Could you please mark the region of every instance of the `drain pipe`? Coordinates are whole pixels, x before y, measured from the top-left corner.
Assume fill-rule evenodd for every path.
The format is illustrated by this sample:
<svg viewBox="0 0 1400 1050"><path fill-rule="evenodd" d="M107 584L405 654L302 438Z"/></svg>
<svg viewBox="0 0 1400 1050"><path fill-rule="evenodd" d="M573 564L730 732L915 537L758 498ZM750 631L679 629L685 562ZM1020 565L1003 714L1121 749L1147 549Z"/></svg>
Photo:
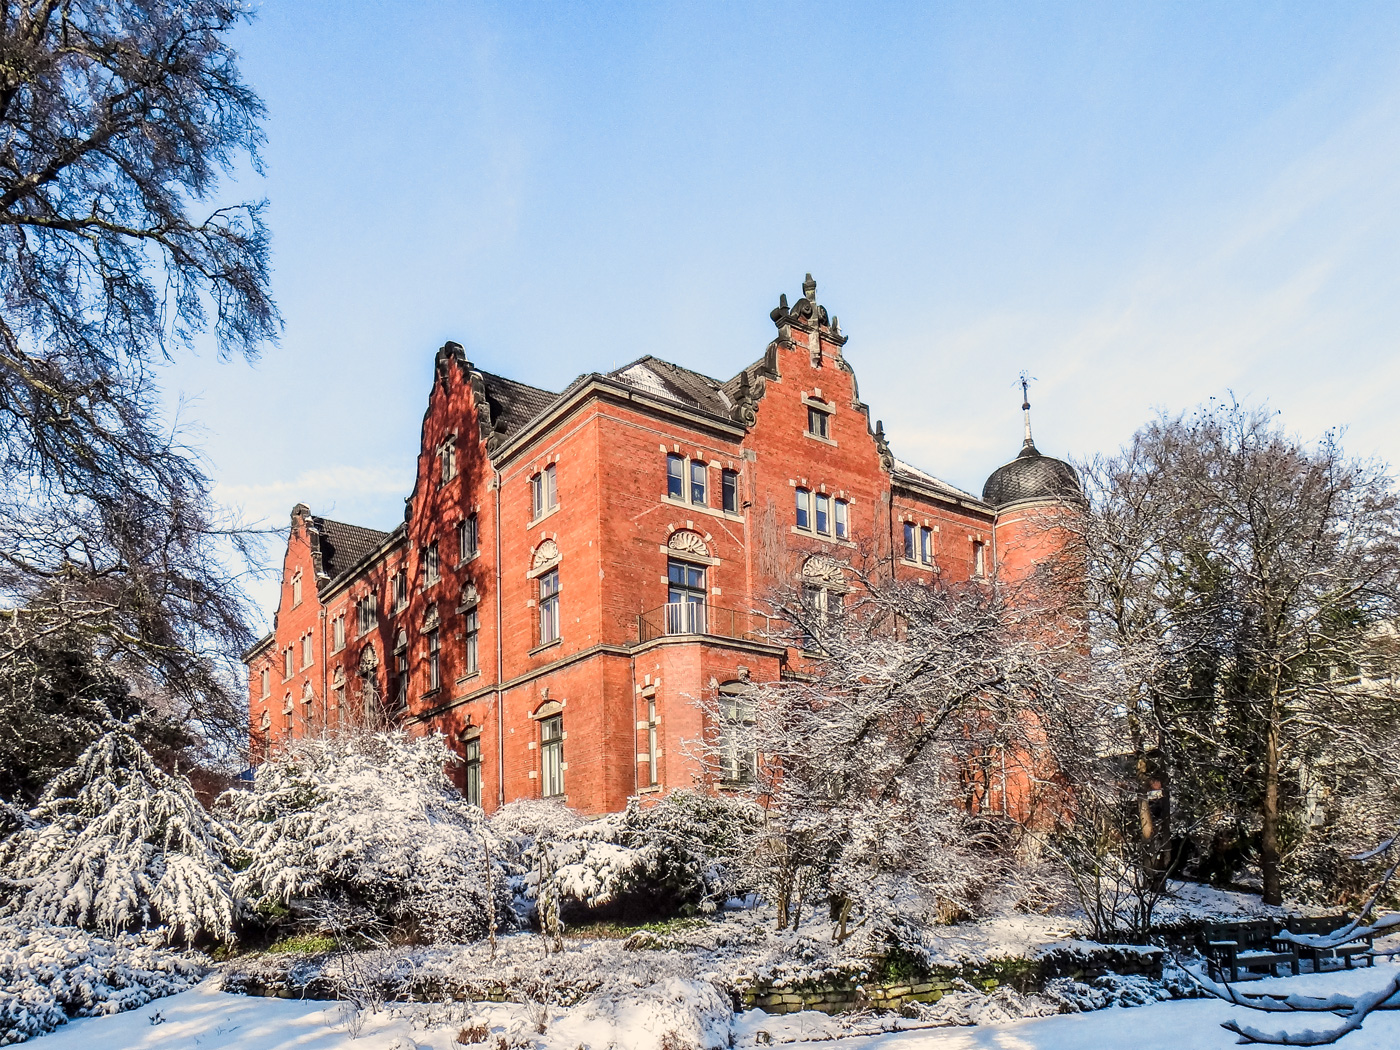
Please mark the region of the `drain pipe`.
<svg viewBox="0 0 1400 1050"><path fill-rule="evenodd" d="M503 576L501 560L501 474L499 470L494 470L495 497L494 507L495 587L496 685L495 691L497 726L497 750L498 808L505 806L504 736L505 732L503 712L503 647L502 626L503 620L501 591Z"/></svg>

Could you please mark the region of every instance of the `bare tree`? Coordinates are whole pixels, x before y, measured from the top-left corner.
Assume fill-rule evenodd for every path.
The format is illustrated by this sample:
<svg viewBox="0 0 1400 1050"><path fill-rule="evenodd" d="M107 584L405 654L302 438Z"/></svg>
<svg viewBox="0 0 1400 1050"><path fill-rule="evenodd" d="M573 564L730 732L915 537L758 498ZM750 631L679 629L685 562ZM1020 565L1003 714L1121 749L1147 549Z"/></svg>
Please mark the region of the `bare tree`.
<svg viewBox="0 0 1400 1050"><path fill-rule="evenodd" d="M21 675L30 649L59 637L82 637L82 648L123 678L141 681L176 710L228 730L239 721L227 660L250 640L237 580L222 556L233 536L210 499L210 482L159 412L151 367L208 330L225 355L252 355L281 325L267 290L268 249L261 204L214 204L219 175L248 158L257 169L262 104L241 79L227 36L248 10L237 0L29 0L0 7L0 605L0 664Z"/></svg>
<svg viewBox="0 0 1400 1050"><path fill-rule="evenodd" d="M888 876L912 877L945 919L973 908L1008 831L1051 795L1051 809L1063 805L1061 756L1086 746L1081 735L1092 721L1090 692L1067 671L1083 650L1073 634L1047 629L1044 617L1012 613L996 588L978 583L955 587L897 583L849 568L845 577L855 585L839 606L834 593L810 587L774 599L775 620L813 657L804 672L780 682L735 689L705 701L710 732L700 749L716 782L754 797L767 816L746 856L753 881L777 905L779 926L797 925L806 899L825 900L838 941L888 904Z"/></svg>
<svg viewBox="0 0 1400 1050"><path fill-rule="evenodd" d="M1136 780L1138 831L1148 861L1165 872L1181 839L1233 820L1255 844L1266 902L1282 902L1286 827L1302 806L1298 771L1337 761L1384 767L1394 685L1389 673L1368 673L1367 664L1385 655L1374 643L1400 611L1400 505L1383 465L1347 458L1332 434L1310 446L1288 435L1271 414L1226 403L1185 416L1160 418L1140 431L1122 454L1088 463L1083 470L1090 509L1073 527L1079 540L1067 558L1070 601L1083 594L1092 647L1116 689L1123 747ZM1222 842L1204 848L1233 857Z"/></svg>

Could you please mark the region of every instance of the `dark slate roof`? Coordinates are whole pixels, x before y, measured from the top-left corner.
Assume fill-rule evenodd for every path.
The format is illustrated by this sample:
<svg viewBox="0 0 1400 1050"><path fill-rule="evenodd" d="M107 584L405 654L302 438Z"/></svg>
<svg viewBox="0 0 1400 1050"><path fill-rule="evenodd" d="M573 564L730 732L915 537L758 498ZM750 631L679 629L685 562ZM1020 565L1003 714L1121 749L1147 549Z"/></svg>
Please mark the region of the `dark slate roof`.
<svg viewBox="0 0 1400 1050"><path fill-rule="evenodd" d="M313 517L317 532L321 570L329 581L333 581L345 573L367 555L389 539L391 533L348 524L319 517Z"/></svg>
<svg viewBox="0 0 1400 1050"><path fill-rule="evenodd" d="M1028 438L1017 458L995 470L983 487L982 500L997 509L1026 501L1052 499L1083 500L1083 495L1076 471L1072 466L1058 459L1042 455Z"/></svg>
<svg viewBox="0 0 1400 1050"><path fill-rule="evenodd" d="M512 437L541 414L559 398L559 394L480 370L485 385L487 400L491 410L493 428L506 437Z"/></svg>
<svg viewBox="0 0 1400 1050"><path fill-rule="evenodd" d="M648 355L609 373L609 377L647 393L723 418L729 418L735 405L723 382L652 356Z"/></svg>
<svg viewBox="0 0 1400 1050"><path fill-rule="evenodd" d="M980 507L983 505L983 501L974 495L896 458L894 462L893 474L896 479L914 483L941 493L951 499Z"/></svg>

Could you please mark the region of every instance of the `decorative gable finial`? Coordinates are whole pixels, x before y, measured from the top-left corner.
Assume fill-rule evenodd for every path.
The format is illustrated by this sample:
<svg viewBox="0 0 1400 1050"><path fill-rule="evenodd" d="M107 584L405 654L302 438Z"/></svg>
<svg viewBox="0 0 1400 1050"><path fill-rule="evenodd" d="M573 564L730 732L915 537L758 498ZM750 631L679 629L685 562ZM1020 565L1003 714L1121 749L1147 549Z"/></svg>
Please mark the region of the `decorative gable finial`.
<svg viewBox="0 0 1400 1050"><path fill-rule="evenodd" d="M810 272L805 275L805 279L802 287L804 295L809 301L815 303L816 284Z"/></svg>
<svg viewBox="0 0 1400 1050"><path fill-rule="evenodd" d="M886 471L892 471L894 463L894 457L885 434L882 420L877 420L875 429L874 438L879 455L882 468Z"/></svg>
<svg viewBox="0 0 1400 1050"><path fill-rule="evenodd" d="M1034 381L1034 377L1029 377L1026 371L1022 370L1019 376L1019 381L1023 394L1023 401L1022 405L1024 428L1024 433L1022 454L1033 454L1037 451L1033 442L1030 417L1030 404L1028 398L1028 383Z"/></svg>

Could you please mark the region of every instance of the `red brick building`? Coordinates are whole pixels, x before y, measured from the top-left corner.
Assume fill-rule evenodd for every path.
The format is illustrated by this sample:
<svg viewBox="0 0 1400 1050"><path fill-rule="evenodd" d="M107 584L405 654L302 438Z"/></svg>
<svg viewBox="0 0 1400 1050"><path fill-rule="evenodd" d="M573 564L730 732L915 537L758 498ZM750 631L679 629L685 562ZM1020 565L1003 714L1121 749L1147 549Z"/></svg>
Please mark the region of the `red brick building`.
<svg viewBox="0 0 1400 1050"><path fill-rule="evenodd" d="M724 383L649 356L607 374L587 373L558 394L480 371L454 342L438 350L414 483L402 525L388 533L318 518L303 504L294 508L274 631L248 651L250 730L255 755L283 740L369 720L441 729L463 755L462 787L488 809L517 798L557 796L586 813L621 809L629 796L694 785L697 771L683 744L701 731L698 697L732 697L731 715L742 719L748 682L773 680L801 665L801 653L768 639L761 610L775 588L802 587L814 602L836 604L844 590L843 563L874 559L899 578L961 580L979 576L1023 577L1045 541L1034 516L1079 492L1072 468L1037 452L1027 431L1021 455L992 475L981 499L897 460L859 395L838 324L817 301L810 274L798 302L771 311L778 332L761 359ZM734 752L724 775L741 780L752 757Z"/></svg>

